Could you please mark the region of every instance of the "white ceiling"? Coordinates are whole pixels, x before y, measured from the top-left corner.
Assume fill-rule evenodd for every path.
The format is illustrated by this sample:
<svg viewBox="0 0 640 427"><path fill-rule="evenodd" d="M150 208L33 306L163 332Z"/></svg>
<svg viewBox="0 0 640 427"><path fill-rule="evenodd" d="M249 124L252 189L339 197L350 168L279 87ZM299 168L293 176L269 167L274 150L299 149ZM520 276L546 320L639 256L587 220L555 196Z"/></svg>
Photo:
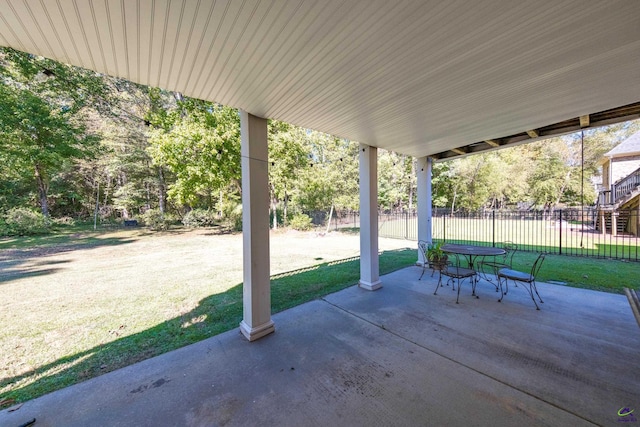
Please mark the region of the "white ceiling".
<svg viewBox="0 0 640 427"><path fill-rule="evenodd" d="M494 140L640 101L640 3L636 0L495 0L491 1L375 0L0 0L0 44L139 82L236 107L261 117L274 118L364 143L416 156L432 155L480 141Z"/></svg>

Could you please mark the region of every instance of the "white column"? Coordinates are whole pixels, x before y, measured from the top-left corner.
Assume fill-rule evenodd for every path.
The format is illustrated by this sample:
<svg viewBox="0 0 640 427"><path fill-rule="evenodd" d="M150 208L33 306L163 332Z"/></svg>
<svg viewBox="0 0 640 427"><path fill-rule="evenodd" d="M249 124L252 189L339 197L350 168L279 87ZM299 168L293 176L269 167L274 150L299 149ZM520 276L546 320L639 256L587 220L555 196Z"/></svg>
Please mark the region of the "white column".
<svg viewBox="0 0 640 427"><path fill-rule="evenodd" d="M376 290L382 287L379 277L378 236L378 216L377 163L377 148L360 144L359 162L360 182L360 275L359 287L369 290Z"/></svg>
<svg viewBox="0 0 640 427"><path fill-rule="evenodd" d="M271 319L270 286L269 223L267 120L252 115L244 111L240 111L241 127L242 206L243 213L243 319L240 324L241 333L251 342L275 331L275 326Z"/></svg>
<svg viewBox="0 0 640 427"><path fill-rule="evenodd" d="M432 170L432 159L429 157L422 157L417 160L417 179L418 233L418 241L423 240L432 244L432 186L431 182ZM418 248L418 265L423 265L425 261L422 252Z"/></svg>

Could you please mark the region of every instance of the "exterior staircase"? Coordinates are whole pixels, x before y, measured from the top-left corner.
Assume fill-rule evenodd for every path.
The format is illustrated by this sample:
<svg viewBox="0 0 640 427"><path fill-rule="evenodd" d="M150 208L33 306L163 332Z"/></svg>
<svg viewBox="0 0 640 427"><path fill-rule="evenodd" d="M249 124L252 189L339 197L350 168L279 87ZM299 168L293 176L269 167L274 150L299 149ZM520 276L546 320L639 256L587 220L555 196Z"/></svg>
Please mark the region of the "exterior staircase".
<svg viewBox="0 0 640 427"><path fill-rule="evenodd" d="M597 230L603 233L610 233L614 235L630 232L638 236L637 215L639 214L640 198L640 168L625 177L621 179L611 186L611 190L601 191L598 200L596 208L598 212L598 219L595 225ZM614 230L611 223L615 223L615 230Z"/></svg>

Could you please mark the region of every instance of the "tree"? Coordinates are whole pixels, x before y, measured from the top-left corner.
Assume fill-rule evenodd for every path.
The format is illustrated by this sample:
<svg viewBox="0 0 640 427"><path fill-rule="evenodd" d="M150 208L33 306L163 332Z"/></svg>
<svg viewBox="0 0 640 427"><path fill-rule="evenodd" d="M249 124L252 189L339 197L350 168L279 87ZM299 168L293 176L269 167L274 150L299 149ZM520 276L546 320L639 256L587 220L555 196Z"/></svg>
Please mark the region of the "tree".
<svg viewBox="0 0 640 427"><path fill-rule="evenodd" d="M52 179L67 165L78 159L91 156L99 140L99 135L88 132L82 119L90 105L93 109L106 111L104 102L109 96L101 77L92 72L6 48L0 48L0 77L3 83L0 87L0 131L3 136L0 147L17 167L32 171L41 210L45 217L49 217L49 189Z"/></svg>
<svg viewBox="0 0 640 427"><path fill-rule="evenodd" d="M51 106L28 90L6 86L0 86L0 121L3 137L0 143L5 155L12 157L17 168L28 168L33 171L42 215L49 216L48 192L52 176L61 170L68 158L78 159L90 155L98 140L96 136L86 134L82 125L72 123L65 113L53 110Z"/></svg>
<svg viewBox="0 0 640 427"><path fill-rule="evenodd" d="M309 166L305 143L307 133L304 129L281 122L273 120L269 122L269 141L268 145L270 166L269 168L270 202L273 218L273 229L278 227L278 205L282 202L283 210L283 221L285 226L287 225L289 200L292 194L296 192L296 185L300 172Z"/></svg>
<svg viewBox="0 0 640 427"><path fill-rule="evenodd" d="M176 181L169 186L167 195L178 204L190 207L212 208L214 198L222 190L232 185L238 185L240 178L240 127L239 116L236 110L206 101L185 98L177 103L177 109L156 121L157 125L152 127L149 133L149 152L155 165L166 167L175 175Z"/></svg>

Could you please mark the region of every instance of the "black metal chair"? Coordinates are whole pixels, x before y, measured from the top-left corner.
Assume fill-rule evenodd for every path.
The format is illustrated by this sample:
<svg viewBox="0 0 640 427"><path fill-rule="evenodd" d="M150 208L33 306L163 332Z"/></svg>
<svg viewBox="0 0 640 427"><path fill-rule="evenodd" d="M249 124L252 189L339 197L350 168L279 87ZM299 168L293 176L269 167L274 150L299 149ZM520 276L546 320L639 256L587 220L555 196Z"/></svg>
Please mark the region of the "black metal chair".
<svg viewBox="0 0 640 427"><path fill-rule="evenodd" d="M427 267L428 267L428 261L427 256L428 244L426 241L420 240L418 243L418 247L422 254L423 258L423 268L422 273L420 276L419 280L421 280ZM432 271L432 275L433 277L433 273Z"/></svg>
<svg viewBox="0 0 640 427"><path fill-rule="evenodd" d="M433 295L437 295L437 290L441 286L442 275L449 277L446 283L452 282L452 290L455 290L455 281L458 280L458 286L456 303L459 303L459 296L462 283L465 279L470 279L472 290L472 296L478 297L475 293L477 272L475 270L461 266L460 257L458 254L453 253L449 255L452 262L444 267L440 272L439 280Z"/></svg>
<svg viewBox="0 0 640 427"><path fill-rule="evenodd" d="M485 256L478 264L478 272L484 279L494 284L497 293L499 290L499 283L493 283L493 278L488 275L492 274L497 277L498 270L505 268L510 269L512 268L512 260L514 255L518 248L516 244L510 241L502 242L501 248L506 252L502 255L500 255L489 258Z"/></svg>
<svg viewBox="0 0 640 427"><path fill-rule="evenodd" d="M444 267L442 266L447 263L447 257L443 258L443 260L436 262L429 259L429 250L430 246L428 242L421 240L418 243L419 250L421 251L423 258L423 269L421 274L418 280L421 280L423 276L426 269L431 267L432 271L431 276L432 277L436 270L439 270Z"/></svg>
<svg viewBox="0 0 640 427"><path fill-rule="evenodd" d="M511 269L509 268L503 268L498 271L497 276L501 290L502 292L503 287L502 283L504 278L505 287L499 300L500 302L508 292L508 281L512 280L516 286L520 283L524 284L532 299L538 311L540 308L535 300L534 293L542 304L543 302L538 292L536 284L536 277L543 263L547 253L540 253L533 265L529 273Z"/></svg>

